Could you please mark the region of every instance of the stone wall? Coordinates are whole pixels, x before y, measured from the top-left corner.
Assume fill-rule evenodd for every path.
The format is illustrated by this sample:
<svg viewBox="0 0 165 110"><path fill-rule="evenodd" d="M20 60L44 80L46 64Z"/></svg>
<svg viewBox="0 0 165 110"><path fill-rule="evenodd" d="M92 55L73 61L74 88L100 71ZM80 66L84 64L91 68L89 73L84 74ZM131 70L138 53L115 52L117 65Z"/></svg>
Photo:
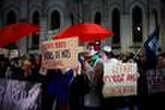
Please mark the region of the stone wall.
<svg viewBox="0 0 165 110"><path fill-rule="evenodd" d="M55 10L59 11L60 17L60 29L58 30L62 30L66 27L72 24L72 21L70 15L73 14L74 22L74 23L78 23L79 21L78 15L82 16L82 21L85 22L90 22L94 23L95 15L98 11L101 15L101 25L102 25L109 29L112 29L112 13L113 9L117 8L120 12L120 25L121 51L125 51L129 48L134 46L132 39L133 35L132 34L132 9L136 6L137 6L142 10L143 22L143 42L141 43L137 45L142 48L144 42L147 38L148 34L153 30L154 25L153 21L154 21L152 13L152 9L156 9L158 14L159 20L160 25L161 23L161 35L160 33L161 38L160 42L162 47L165 47L165 40L163 36L165 35L164 31L163 30L165 26L164 19L165 12L162 5L159 0L80 0L80 3L75 0L4 0L2 6L0 10L1 11L0 18L0 26L1 26L5 25L6 15L10 10L14 11L17 17L17 22L25 22L32 23L32 16L35 11L38 11L40 14L40 24L42 28L41 32L40 33L40 42L41 42L47 39L46 37L50 30L51 13ZM24 40L18 41L18 45L26 50L27 46L23 44L27 44L27 38L22 39ZM107 43L111 44L111 39L103 43ZM28 47L30 47L31 43L31 37L29 42ZM77 12L81 12L80 14Z"/></svg>

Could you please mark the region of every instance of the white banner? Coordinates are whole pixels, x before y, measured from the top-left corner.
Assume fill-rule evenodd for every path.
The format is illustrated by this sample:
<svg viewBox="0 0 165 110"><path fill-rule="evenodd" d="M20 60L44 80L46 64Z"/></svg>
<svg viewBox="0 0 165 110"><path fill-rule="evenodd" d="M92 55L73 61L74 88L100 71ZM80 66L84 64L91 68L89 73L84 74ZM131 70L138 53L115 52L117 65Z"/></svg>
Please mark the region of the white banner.
<svg viewBox="0 0 165 110"><path fill-rule="evenodd" d="M104 76L103 78L104 82L103 93L104 97L120 96L124 96L135 95L137 94L137 79L139 74L137 72L137 64L133 63L123 63L119 61L118 62L114 62L110 60L109 61L109 62L104 63Z"/></svg>
<svg viewBox="0 0 165 110"><path fill-rule="evenodd" d="M34 83L22 81L12 80L0 79L0 110L41 110L41 84L39 83Z"/></svg>
<svg viewBox="0 0 165 110"><path fill-rule="evenodd" d="M151 70L150 70L146 72L147 77L148 93L150 94L154 93L165 92L165 69L164 68L159 71Z"/></svg>

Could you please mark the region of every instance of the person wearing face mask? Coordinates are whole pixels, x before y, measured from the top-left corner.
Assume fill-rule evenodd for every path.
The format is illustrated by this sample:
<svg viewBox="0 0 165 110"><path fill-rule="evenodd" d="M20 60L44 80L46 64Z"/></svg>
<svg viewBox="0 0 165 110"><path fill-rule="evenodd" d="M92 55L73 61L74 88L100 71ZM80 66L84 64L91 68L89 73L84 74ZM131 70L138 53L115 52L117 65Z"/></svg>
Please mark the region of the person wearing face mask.
<svg viewBox="0 0 165 110"><path fill-rule="evenodd" d="M105 47L102 47L100 53L99 51L100 58L99 62L100 61L105 64L105 63L109 62L118 63L116 62L121 61L116 58L115 57L113 51L112 53L112 49L111 46L107 45L103 46Z"/></svg>
<svg viewBox="0 0 165 110"><path fill-rule="evenodd" d="M95 67L94 66L99 59L100 58L99 54L98 50L99 52L98 47L98 45L96 45L96 42L92 43L94 42L90 43L89 43L87 47L88 56L91 58L88 60L88 64L89 63L91 67Z"/></svg>
<svg viewBox="0 0 165 110"><path fill-rule="evenodd" d="M112 50L110 46L105 46L101 49L100 53L100 56L103 61L106 61L110 59L111 57L112 59ZM111 56L110 57L110 55L111 55Z"/></svg>
<svg viewBox="0 0 165 110"><path fill-rule="evenodd" d="M102 101L102 109L105 110L110 110L110 109L114 110L123 109L127 109L127 105L126 104L127 98L121 97L113 97L103 96ZM113 53L112 50L111 46L107 45L105 45L105 46L101 48L100 55L101 58L99 62L102 62L103 64L103 68L105 68L109 63L117 65L115 64L118 64L120 61L121 63L121 61L115 58ZM103 81L103 85L101 86L103 86L102 90L102 94L105 95L106 89L106 85L107 87L108 83ZM104 77L108 74L104 73L103 76ZM116 103L119 102L121 103Z"/></svg>
<svg viewBox="0 0 165 110"><path fill-rule="evenodd" d="M90 43L87 48L88 56L89 57L91 58L86 58L84 59L88 59L84 61L84 74L86 74L89 80L89 91L86 95L85 93L84 100L84 110L103 110L101 109L102 105L102 89L103 81L102 82L103 75L103 66L102 62L99 62L100 60L99 50L98 45L96 45L97 42L93 43Z"/></svg>
<svg viewBox="0 0 165 110"><path fill-rule="evenodd" d="M23 73L22 67L20 66L22 66L21 61L18 50L12 50L14 51L10 51L9 56L9 64L6 71L5 76L5 78L11 79L15 79L20 80L21 78L20 73Z"/></svg>

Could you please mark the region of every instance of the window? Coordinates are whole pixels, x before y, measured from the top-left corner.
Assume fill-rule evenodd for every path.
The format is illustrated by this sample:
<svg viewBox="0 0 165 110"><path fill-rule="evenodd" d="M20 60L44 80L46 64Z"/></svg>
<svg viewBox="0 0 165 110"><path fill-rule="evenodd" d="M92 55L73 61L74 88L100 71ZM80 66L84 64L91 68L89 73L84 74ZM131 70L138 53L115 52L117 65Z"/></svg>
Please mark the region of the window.
<svg viewBox="0 0 165 110"><path fill-rule="evenodd" d="M60 16L59 12L55 10L55 11L52 12L51 17L51 23L50 28L51 30L55 30L60 28Z"/></svg>
<svg viewBox="0 0 165 110"><path fill-rule="evenodd" d="M94 22L97 24L101 24L101 14L98 12L96 12Z"/></svg>
<svg viewBox="0 0 165 110"><path fill-rule="evenodd" d="M39 47L39 33L36 33L32 35L32 49L38 49ZM32 19L32 23L38 25L40 24L40 16L38 11L35 11L33 14Z"/></svg>
<svg viewBox="0 0 165 110"><path fill-rule="evenodd" d="M70 14L71 23L73 26L74 22L74 18L73 14Z"/></svg>
<svg viewBox="0 0 165 110"><path fill-rule="evenodd" d="M120 44L120 13L118 9L116 7L112 12L112 29L114 33L114 36L112 42L114 44Z"/></svg>
<svg viewBox="0 0 165 110"><path fill-rule="evenodd" d="M10 10L7 14L7 20L6 24L15 24L16 22L16 16L15 12L11 11Z"/></svg>
<svg viewBox="0 0 165 110"><path fill-rule="evenodd" d="M6 16L6 25L13 24L17 23L16 22L16 16L15 12L11 10L11 11L8 12ZM12 43L6 46L6 48L10 49L14 49L18 47L16 47L16 42L14 43Z"/></svg>
<svg viewBox="0 0 165 110"><path fill-rule="evenodd" d="M133 8L132 19L133 26L132 24L133 28L132 26L133 32L133 41L134 43L138 43L142 42L143 38L143 27L142 20L143 22L142 17L142 10L138 7L137 6Z"/></svg>

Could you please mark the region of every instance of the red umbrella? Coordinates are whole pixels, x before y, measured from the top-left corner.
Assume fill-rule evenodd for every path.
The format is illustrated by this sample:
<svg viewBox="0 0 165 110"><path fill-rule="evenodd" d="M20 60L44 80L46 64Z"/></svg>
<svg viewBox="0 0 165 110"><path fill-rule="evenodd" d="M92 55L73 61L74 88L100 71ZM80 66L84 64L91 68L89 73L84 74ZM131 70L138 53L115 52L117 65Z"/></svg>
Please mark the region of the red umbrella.
<svg viewBox="0 0 165 110"><path fill-rule="evenodd" d="M95 24L76 24L72 26L65 29L65 30L53 37L53 39L59 39L71 37L78 36L81 43L82 42L86 42L94 40L103 40L108 37L112 37L113 36L113 32L111 30L107 30L107 29L99 25Z"/></svg>
<svg viewBox="0 0 165 110"><path fill-rule="evenodd" d="M8 25L0 29L0 47L3 47L20 39L27 35L31 34L35 32L39 32L40 31L40 27L36 25L32 24L10 24L12 25Z"/></svg>

